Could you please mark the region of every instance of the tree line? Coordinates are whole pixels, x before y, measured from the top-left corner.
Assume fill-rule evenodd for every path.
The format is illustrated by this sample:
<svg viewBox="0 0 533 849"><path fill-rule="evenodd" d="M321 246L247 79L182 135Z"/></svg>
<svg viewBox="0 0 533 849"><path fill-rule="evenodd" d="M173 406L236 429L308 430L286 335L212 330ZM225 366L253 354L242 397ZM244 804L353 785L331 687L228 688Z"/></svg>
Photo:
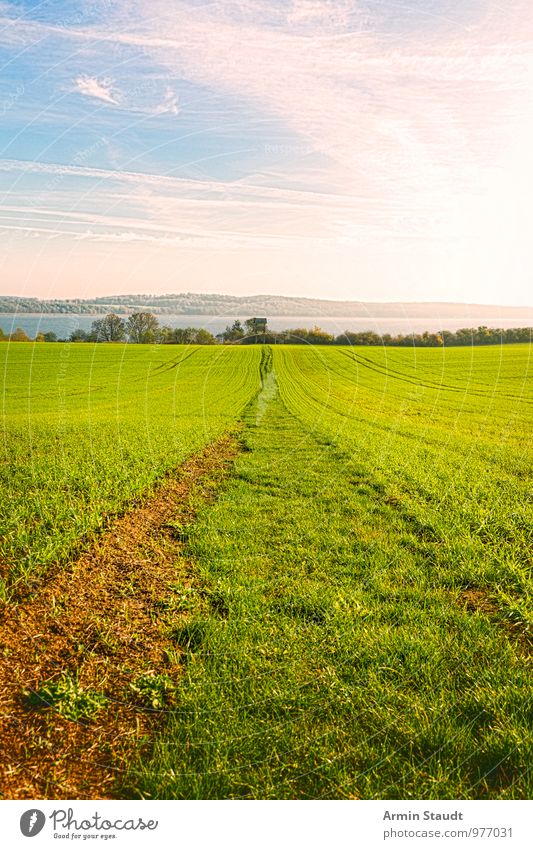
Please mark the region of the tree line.
<svg viewBox="0 0 533 849"><path fill-rule="evenodd" d="M215 336L206 328L173 328L159 324L157 317L149 312L137 312L125 319L114 312L93 321L90 332L79 329L72 332L67 339L59 339L53 331L37 334L34 341L41 342L68 341L73 342L99 342L145 344L289 344L336 345L383 345L407 347L441 347L529 342L533 339L533 327L500 329L483 326L475 328L463 328L456 331L425 332L418 334L379 334L373 331L346 331L336 336L323 330L318 325L313 328L296 328L279 331L270 330L263 319L250 318L244 321L236 320L221 333ZM0 329L0 341L33 341L20 327L8 336Z"/></svg>

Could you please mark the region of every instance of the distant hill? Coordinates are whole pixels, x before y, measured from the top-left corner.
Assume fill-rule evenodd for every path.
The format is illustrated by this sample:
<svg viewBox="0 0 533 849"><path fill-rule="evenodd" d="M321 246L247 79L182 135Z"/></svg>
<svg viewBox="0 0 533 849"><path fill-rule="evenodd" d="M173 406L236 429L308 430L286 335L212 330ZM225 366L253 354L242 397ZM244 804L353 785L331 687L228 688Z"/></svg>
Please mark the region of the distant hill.
<svg viewBox="0 0 533 849"><path fill-rule="evenodd" d="M215 294L180 293L160 295L114 295L92 299L46 300L8 296L0 296L0 313L91 314L114 312L121 314L128 314L135 311L146 310L156 314L228 316L258 316L273 317L277 316L349 318L431 318L475 320L522 319L527 323L533 316L533 308L437 302L402 302L380 303L352 301L336 301L274 295L236 296Z"/></svg>

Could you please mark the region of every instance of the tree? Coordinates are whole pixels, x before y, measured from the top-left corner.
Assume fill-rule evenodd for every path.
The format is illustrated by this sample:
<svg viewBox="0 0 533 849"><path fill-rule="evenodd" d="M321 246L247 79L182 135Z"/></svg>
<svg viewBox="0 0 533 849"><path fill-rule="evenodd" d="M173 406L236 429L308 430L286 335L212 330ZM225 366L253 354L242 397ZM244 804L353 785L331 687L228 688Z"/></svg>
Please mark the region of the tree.
<svg viewBox="0 0 533 849"><path fill-rule="evenodd" d="M41 335L43 335L43 341L48 342L57 342L58 338L56 333L52 331L48 331Z"/></svg>
<svg viewBox="0 0 533 849"><path fill-rule="evenodd" d="M267 332L267 319L254 317L253 318L246 319L244 323L247 334L256 336Z"/></svg>
<svg viewBox="0 0 533 849"><path fill-rule="evenodd" d="M173 329L170 327L165 325L158 328L156 337L156 341L160 344L172 344L174 340L173 339Z"/></svg>
<svg viewBox="0 0 533 849"><path fill-rule="evenodd" d="M287 331L287 341L290 343L300 344L307 341L309 336L309 330L306 328L295 328Z"/></svg>
<svg viewBox="0 0 533 849"><path fill-rule="evenodd" d="M125 340L126 330L125 322L118 315L111 313L101 319L95 320L92 324L92 328L96 341L101 342L121 342Z"/></svg>
<svg viewBox="0 0 533 849"><path fill-rule="evenodd" d="M201 328L196 331L195 336L194 343L202 345L209 344L215 344L216 342L215 338L211 332L203 328Z"/></svg>
<svg viewBox="0 0 533 849"><path fill-rule="evenodd" d="M310 344L333 344L335 340L334 341L334 336L324 331L319 327L315 325L312 331L310 331L307 338Z"/></svg>
<svg viewBox="0 0 533 849"><path fill-rule="evenodd" d="M194 327L188 327L186 328L174 328L170 330L169 341L173 344L193 344L196 332Z"/></svg>
<svg viewBox="0 0 533 849"><path fill-rule="evenodd" d="M222 335L224 342L232 342L241 340L245 336L244 330L239 320L235 320L232 326L227 326L225 330Z"/></svg>
<svg viewBox="0 0 533 849"><path fill-rule="evenodd" d="M156 341L159 328L159 324L156 316L149 312L138 312L129 316L127 323L127 332L129 337L129 341L138 344L148 344Z"/></svg>
<svg viewBox="0 0 533 849"><path fill-rule="evenodd" d="M27 342L31 341L29 337L21 327L17 327L15 331L9 335L10 341L19 342Z"/></svg>
<svg viewBox="0 0 533 849"><path fill-rule="evenodd" d="M69 341L74 343L91 341L90 336L87 332L79 328L73 331L72 331L69 337Z"/></svg>

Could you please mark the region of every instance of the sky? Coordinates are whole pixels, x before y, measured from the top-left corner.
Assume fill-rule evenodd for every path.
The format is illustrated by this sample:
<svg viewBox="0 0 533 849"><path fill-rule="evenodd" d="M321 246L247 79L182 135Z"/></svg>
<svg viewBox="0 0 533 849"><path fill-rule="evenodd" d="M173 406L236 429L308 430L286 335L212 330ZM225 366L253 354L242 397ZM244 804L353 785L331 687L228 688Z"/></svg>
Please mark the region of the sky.
<svg viewBox="0 0 533 849"><path fill-rule="evenodd" d="M240 0L214 3L203 0L97 0L0 2L0 293L45 298L80 298L129 293L215 292L238 295L272 293L320 298L383 301L446 301L520 305L533 305L533 13L529 0L353 0Z"/></svg>

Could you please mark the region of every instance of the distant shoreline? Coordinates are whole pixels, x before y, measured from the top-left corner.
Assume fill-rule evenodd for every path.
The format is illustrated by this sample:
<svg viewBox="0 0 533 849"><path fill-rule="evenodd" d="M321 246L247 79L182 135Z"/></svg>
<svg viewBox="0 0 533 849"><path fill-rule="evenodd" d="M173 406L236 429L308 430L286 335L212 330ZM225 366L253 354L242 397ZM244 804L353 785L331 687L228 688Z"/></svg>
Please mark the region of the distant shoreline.
<svg viewBox="0 0 533 849"><path fill-rule="evenodd" d="M533 341L533 326L523 326L516 320L500 322L500 326L489 327L487 323L465 325L465 321L444 319L441 328L429 329L427 320L411 321L395 333L391 331L397 321L383 320L376 322L375 329L368 328L369 320L343 319L342 326L338 320L320 320L321 327L315 318L305 321L300 317L284 318L285 327L280 326L280 319L274 319L270 327L267 320L250 317L242 322L238 319L230 322L219 317L207 323L203 316L196 316L195 324L178 315L173 316L174 322L161 324L157 315L147 312L139 312L128 317L115 314L77 317L73 315L49 316L32 315L33 323L24 320L27 315L0 316L0 342L20 342L114 343L172 345L260 344L360 345L436 347L529 343ZM6 328L6 316L11 327Z"/></svg>
<svg viewBox="0 0 533 849"><path fill-rule="evenodd" d="M409 334L447 330L454 331L467 327L483 326L506 329L533 326L533 316L510 318L498 316L492 319L482 316L474 315L465 318L395 317L390 318L313 316L271 316L267 314L268 325L272 330L281 331L297 327L312 329L316 325L336 336L346 331L357 332L372 331L383 335L400 333ZM74 330L89 331L94 320L102 317L102 313L62 313L0 313L0 329L6 336L20 328L32 339L39 333L54 332L58 338L68 338ZM233 313L227 316L170 314L156 315L160 323L174 328L187 326L207 329L215 335L221 332L236 319L243 321L253 314ZM128 314L122 314L124 320Z"/></svg>
<svg viewBox="0 0 533 849"><path fill-rule="evenodd" d="M269 318L332 319L377 321L382 319L439 321L455 319L467 322L482 321L498 321L515 319L530 323L533 318L533 306L512 306L419 301L415 302L384 302L338 301L266 295L243 297L213 294L180 293L173 295L115 295L91 299L46 299L0 296L0 314L7 315L77 316L98 315L114 312L120 315L128 315L136 311L147 310L159 316L207 316L221 319L242 316L264 316Z"/></svg>

